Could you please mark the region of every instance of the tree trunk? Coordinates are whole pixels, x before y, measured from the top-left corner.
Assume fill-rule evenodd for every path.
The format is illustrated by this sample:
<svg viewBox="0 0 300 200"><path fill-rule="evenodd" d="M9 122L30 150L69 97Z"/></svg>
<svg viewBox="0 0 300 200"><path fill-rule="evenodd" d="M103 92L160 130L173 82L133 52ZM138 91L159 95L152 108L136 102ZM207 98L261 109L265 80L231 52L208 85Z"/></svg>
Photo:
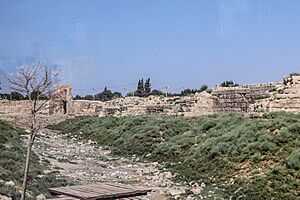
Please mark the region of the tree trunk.
<svg viewBox="0 0 300 200"><path fill-rule="evenodd" d="M22 189L21 200L25 200L27 187L27 179L29 171L30 158L31 154L32 147L33 143L32 140L32 136L31 136L28 142L27 148L27 152L26 159L24 175Z"/></svg>

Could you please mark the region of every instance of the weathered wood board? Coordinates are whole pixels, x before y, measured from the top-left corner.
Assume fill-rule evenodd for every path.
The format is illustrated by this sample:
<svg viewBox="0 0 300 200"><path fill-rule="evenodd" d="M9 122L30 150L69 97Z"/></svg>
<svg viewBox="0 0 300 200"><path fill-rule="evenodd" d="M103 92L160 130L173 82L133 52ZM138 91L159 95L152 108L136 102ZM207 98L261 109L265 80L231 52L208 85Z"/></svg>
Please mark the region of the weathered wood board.
<svg viewBox="0 0 300 200"><path fill-rule="evenodd" d="M137 199L141 199L137 196L145 195L152 190L139 187L130 186L122 184L114 183L99 183L97 184L93 184L73 186L54 188L50 188L49 191L50 193L60 195L64 195L75 198L85 200L90 200L113 199L121 199L126 200Z"/></svg>

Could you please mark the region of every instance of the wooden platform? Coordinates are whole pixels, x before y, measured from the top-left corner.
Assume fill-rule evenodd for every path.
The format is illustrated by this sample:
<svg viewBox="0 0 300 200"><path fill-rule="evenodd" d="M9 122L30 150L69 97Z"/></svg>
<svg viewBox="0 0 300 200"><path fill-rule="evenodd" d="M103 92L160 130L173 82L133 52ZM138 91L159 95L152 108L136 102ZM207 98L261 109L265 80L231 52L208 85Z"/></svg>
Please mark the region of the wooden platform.
<svg viewBox="0 0 300 200"><path fill-rule="evenodd" d="M117 200L145 200L145 197L147 196L135 196L134 197L120 198L115 199ZM78 198L68 197L59 197L61 198L57 198L47 199L50 200L78 200Z"/></svg>
<svg viewBox="0 0 300 200"><path fill-rule="evenodd" d="M100 183L98 184L93 184L74 186L55 188L50 188L49 191L50 193L58 195L64 195L78 199L87 200L102 200L106 199L106 200L110 199L129 200L133 200L142 199L138 196L145 195L152 190L139 187L135 187L122 184L112 183Z"/></svg>

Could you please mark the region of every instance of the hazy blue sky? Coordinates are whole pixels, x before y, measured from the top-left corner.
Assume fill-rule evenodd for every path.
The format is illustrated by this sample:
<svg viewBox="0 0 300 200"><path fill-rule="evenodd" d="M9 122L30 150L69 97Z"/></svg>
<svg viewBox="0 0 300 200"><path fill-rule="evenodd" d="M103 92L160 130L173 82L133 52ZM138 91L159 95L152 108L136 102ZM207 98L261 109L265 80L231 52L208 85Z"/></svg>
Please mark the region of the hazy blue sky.
<svg viewBox="0 0 300 200"><path fill-rule="evenodd" d="M161 88L168 85L171 91L178 91L185 87L197 88L204 84L213 86L225 80L232 80L242 83L277 81L290 72L300 71L300 0L294 0L146 0L100 0L96 1L54 0L0 0L0 74L13 72L17 66L39 60L47 64L63 68L62 82L73 83L74 93L87 93L107 85L116 90L124 92L123 88L132 88L139 78L146 78L151 77L154 88Z"/></svg>

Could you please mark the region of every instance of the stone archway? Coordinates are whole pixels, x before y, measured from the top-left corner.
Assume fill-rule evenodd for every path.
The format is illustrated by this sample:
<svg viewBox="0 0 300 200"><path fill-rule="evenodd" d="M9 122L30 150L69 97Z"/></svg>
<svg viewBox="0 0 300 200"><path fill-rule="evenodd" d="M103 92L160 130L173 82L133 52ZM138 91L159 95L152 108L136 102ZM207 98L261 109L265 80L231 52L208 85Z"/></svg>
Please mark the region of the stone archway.
<svg viewBox="0 0 300 200"><path fill-rule="evenodd" d="M55 92L51 99L50 100L50 114L69 114L70 112L70 107L72 100L72 89L71 85L58 85L56 88Z"/></svg>

